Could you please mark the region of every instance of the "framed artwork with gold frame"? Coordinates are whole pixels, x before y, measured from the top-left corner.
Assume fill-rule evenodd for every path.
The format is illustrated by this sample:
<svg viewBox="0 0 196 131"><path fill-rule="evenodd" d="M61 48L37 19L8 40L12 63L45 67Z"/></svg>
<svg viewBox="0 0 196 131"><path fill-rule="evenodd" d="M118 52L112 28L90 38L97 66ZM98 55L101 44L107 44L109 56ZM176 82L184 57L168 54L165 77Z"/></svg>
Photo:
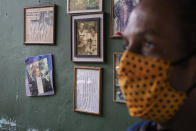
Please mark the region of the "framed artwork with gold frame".
<svg viewBox="0 0 196 131"><path fill-rule="evenodd" d="M97 12L101 12L102 10L102 0L67 0L67 13L84 13Z"/></svg>
<svg viewBox="0 0 196 131"><path fill-rule="evenodd" d="M99 67L95 67L79 66L75 66L74 69L74 112L79 112L96 115L100 115L101 113L101 95L102 77L102 69Z"/></svg>

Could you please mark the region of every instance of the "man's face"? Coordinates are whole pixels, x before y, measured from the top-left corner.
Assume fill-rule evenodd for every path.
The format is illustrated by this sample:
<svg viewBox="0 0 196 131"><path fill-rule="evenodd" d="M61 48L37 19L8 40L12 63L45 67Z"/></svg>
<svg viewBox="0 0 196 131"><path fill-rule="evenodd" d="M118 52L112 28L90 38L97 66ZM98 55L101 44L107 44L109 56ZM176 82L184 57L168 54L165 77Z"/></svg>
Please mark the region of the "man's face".
<svg viewBox="0 0 196 131"><path fill-rule="evenodd" d="M184 49L183 51L183 46L180 32L181 32L178 20L176 11L173 9L172 5L169 0L163 1L165 0L143 0L139 6L134 9L130 16L128 25L123 34L126 41L126 49L133 52L149 57L154 58L159 58L172 61L173 62L180 59L186 55ZM172 74L171 81L174 88L182 90L186 90L191 84L191 79L187 71L189 67L183 67L177 66L174 70Z"/></svg>
<svg viewBox="0 0 196 131"><path fill-rule="evenodd" d="M36 76L39 77L40 77L40 72L39 68L36 68Z"/></svg>

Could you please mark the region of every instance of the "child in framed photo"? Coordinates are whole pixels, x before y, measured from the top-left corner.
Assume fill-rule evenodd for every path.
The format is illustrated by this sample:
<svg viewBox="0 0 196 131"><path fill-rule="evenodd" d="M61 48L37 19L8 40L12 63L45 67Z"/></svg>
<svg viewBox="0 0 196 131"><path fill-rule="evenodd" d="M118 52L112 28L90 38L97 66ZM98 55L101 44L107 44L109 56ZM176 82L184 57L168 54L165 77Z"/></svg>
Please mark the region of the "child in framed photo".
<svg viewBox="0 0 196 131"><path fill-rule="evenodd" d="M76 39L77 48L76 52L77 56L96 56L100 55L98 54L99 44L99 40L98 42L99 36L98 37L99 30L98 21L93 21L95 20L89 21L89 20L87 21L83 20L85 21L76 22L77 26L77 35Z"/></svg>
<svg viewBox="0 0 196 131"><path fill-rule="evenodd" d="M104 60L104 52L103 29L103 25L104 21L103 20L104 16L103 13L97 13L95 14L90 14L76 15L72 15L72 31L71 29L72 37L72 56L71 58L73 62L103 62Z"/></svg>
<svg viewBox="0 0 196 131"><path fill-rule="evenodd" d="M54 95L53 81L52 74L52 58L51 54L46 54L48 55L44 55L33 57L29 57L25 59L25 73L26 91L26 95L29 96L41 96L50 95Z"/></svg>

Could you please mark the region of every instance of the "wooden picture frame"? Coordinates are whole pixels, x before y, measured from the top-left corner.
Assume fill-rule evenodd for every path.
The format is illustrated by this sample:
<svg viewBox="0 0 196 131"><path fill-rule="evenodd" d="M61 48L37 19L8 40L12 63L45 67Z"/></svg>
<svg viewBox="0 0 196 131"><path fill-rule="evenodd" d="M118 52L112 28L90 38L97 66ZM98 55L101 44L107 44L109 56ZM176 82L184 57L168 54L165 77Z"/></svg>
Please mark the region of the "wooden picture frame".
<svg viewBox="0 0 196 131"><path fill-rule="evenodd" d="M24 40L24 44L29 45L53 45L55 42L55 5L51 6L43 6L29 7L25 7L24 10L24 37L23 35Z"/></svg>
<svg viewBox="0 0 196 131"><path fill-rule="evenodd" d="M122 34L128 23L129 16L131 12L134 8L140 1L141 0L111 0L110 20L110 37L113 38L119 39L119 38L121 39L122 38ZM124 14L127 14L126 16L123 15L124 13L124 9L128 9L126 10L128 11ZM126 5L126 8L125 7Z"/></svg>
<svg viewBox="0 0 196 131"><path fill-rule="evenodd" d="M92 1L86 0L67 0L67 13L73 14L76 13L87 13L98 12L102 12L103 6L102 8L103 4L103 0L90 0Z"/></svg>
<svg viewBox="0 0 196 131"><path fill-rule="evenodd" d="M104 48L103 43L104 45L103 34L103 13L100 13L96 14L90 14L76 15L72 15L71 22L72 23L71 30L72 33L71 38L72 39L71 48L72 53L71 58L73 62L104 62Z"/></svg>
<svg viewBox="0 0 196 131"><path fill-rule="evenodd" d="M76 66L74 68L74 112L79 112L96 115L101 115L101 95L102 77L102 68L98 67L77 66Z"/></svg>
<svg viewBox="0 0 196 131"><path fill-rule="evenodd" d="M116 102L121 103L125 103L125 100L122 93L120 89L120 84L119 86L117 72L119 68L120 60L120 59L122 55L122 53L118 52L114 52L113 55L113 63L114 61L113 66L113 101Z"/></svg>

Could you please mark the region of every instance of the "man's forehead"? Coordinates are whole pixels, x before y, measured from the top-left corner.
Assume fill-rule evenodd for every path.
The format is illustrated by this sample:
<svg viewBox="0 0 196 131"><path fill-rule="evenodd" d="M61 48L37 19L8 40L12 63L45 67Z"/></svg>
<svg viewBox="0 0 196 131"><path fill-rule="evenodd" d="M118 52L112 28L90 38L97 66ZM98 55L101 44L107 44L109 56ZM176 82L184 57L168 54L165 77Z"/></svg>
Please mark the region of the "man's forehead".
<svg viewBox="0 0 196 131"><path fill-rule="evenodd" d="M123 31L123 36L127 36L130 32L142 32L146 33L146 32L154 35L160 33L161 30L167 30L163 28L165 27L163 26L168 25L168 28L175 27L173 26L174 24L176 28L176 22L177 22L172 11L174 9L168 9L171 7L163 8L161 6L163 5L159 5L161 7L154 7L156 4L155 4L151 6L148 4L142 3L134 9L130 15L128 24L124 32ZM155 1L155 0L148 0L150 1ZM156 0L158 1L160 1L161 0ZM166 7L166 5L163 6ZM157 3L158 5L158 2L156 2ZM136 27L138 28L135 28Z"/></svg>

